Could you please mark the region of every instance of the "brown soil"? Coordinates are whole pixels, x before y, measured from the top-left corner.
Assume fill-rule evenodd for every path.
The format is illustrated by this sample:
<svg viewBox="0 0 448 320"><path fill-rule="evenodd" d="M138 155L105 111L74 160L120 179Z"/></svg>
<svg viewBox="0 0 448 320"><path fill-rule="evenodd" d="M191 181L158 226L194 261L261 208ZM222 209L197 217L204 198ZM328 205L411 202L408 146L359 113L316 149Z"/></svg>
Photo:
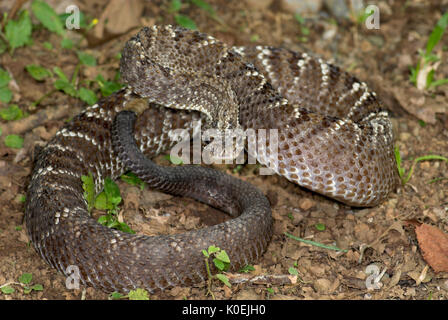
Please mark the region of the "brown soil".
<svg viewBox="0 0 448 320"><path fill-rule="evenodd" d="M278 176L260 176L256 174L256 166L247 165L235 174L232 166L218 167L259 187L271 200L275 233L266 252L251 274L288 275L288 269L295 266L300 276L295 284L280 284L268 281L261 284L238 284L229 289L216 282L213 288L216 299L448 299L448 272L435 273L424 261L414 231L407 221L414 220L427 223L448 233L448 164L439 160L418 163L411 180L381 205L366 209L354 209L303 189ZM367 30L363 24L345 20L337 21L325 14L310 17L306 23L310 35L301 34L300 26L292 14L278 7L277 2L267 8L242 1L208 0L223 23L213 20L205 11L193 6L184 7L182 13L194 18L199 29L232 45L266 44L313 52L351 72L374 88L392 115L396 138L406 170L416 157L429 154L448 156L448 84L429 91L419 91L409 83L409 67L418 61L418 50L425 48L428 37L443 11L442 4L427 5L420 1L380 1L381 21L380 30ZM51 69L58 65L68 76L74 71L77 60L75 51L61 49L59 37L43 28L33 31L33 44L16 50L13 57L6 53L0 56L0 65L11 73L15 85L13 102L31 114L63 106L70 106L68 114L62 119L45 120L24 134L25 146L21 149L6 148L2 140L0 147L0 285L16 281L24 273L33 273L33 283L42 283L44 290L25 294L19 285L11 285L17 290L9 295L0 293L0 299L81 299L83 290L66 290L64 277L49 267L29 243L24 224L24 209L20 197L25 194L31 171L34 145L49 140L64 121L83 107L82 103L60 92L50 95L34 110L30 104L52 89L52 79L37 83L23 70L26 65L36 63ZM221 222L225 217L216 211L189 199L173 197L146 188L142 191L136 187L119 182L124 201L124 218L133 228L145 233L179 232ZM99 73L112 79L118 67L117 55L125 42L137 29L119 37L113 37L88 49L85 39L80 47L98 58L98 66L82 69L80 79L92 79ZM175 22L163 1L146 2L138 20L140 26ZM151 299L209 299L205 283L194 287L177 288L149 295ZM373 263L384 273L380 289L368 290L366 268ZM79 1L80 9L91 17L100 17L108 1ZM302 243L285 237L284 232L328 245L335 245L349 251L337 252ZM437 78L448 78L447 52L448 34L437 48L444 59L435 74ZM85 299L107 299L109 294L87 287ZM422 125L415 108L422 110L426 125ZM54 48L50 51L43 46L44 41L50 41ZM9 133L18 132L18 127L12 122ZM319 231L316 227L317 222L325 225L325 230ZM162 157L158 163L168 164ZM305 35L308 41L301 41Z"/></svg>

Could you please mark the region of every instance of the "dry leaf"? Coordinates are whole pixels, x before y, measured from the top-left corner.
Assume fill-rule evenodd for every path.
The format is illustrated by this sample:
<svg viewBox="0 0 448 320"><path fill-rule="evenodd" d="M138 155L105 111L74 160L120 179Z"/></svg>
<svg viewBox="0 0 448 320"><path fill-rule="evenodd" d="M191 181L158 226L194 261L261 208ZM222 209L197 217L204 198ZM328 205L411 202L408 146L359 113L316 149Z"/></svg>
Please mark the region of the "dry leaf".
<svg viewBox="0 0 448 320"><path fill-rule="evenodd" d="M103 12L97 24L94 29L94 36L99 39L103 39L104 32L116 35L123 34L131 29L140 25L139 19L143 10L143 4L141 0L111 0Z"/></svg>
<svg viewBox="0 0 448 320"><path fill-rule="evenodd" d="M448 272L448 235L439 229L430 225L422 224L415 229L420 248L423 254L424 259L432 268L436 272Z"/></svg>
<svg viewBox="0 0 448 320"><path fill-rule="evenodd" d="M403 109L404 109L411 114L427 123L434 124L436 123L436 113L444 113L448 112L448 108L442 104L432 102L433 100L429 99L425 96L423 92L414 87L407 86L403 87L398 87L393 89L394 96L398 101Z"/></svg>

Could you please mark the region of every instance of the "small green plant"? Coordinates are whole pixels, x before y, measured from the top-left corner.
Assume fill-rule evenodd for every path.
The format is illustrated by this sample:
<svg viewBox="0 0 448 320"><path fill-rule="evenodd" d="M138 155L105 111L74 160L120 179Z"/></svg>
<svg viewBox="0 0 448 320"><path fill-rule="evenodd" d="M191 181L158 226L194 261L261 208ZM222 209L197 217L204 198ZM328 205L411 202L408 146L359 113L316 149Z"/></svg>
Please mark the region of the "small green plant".
<svg viewBox="0 0 448 320"><path fill-rule="evenodd" d="M134 186L138 186L142 191L144 189L145 183L133 173L131 172L130 172L123 174L120 178L120 179L129 184Z"/></svg>
<svg viewBox="0 0 448 320"><path fill-rule="evenodd" d="M411 166L407 175L405 175L405 169L402 165L402 161L398 145L396 145L394 149L395 159L396 159L397 167L400 179L401 179L402 185L405 185L410 179L413 173L415 166L418 162L425 161L430 161L435 160L444 161L448 162L448 158L442 157L444 156L434 155L427 155L415 158Z"/></svg>
<svg viewBox="0 0 448 320"><path fill-rule="evenodd" d="M7 135L4 140L5 145L10 148L19 149L23 147L24 139L18 135L14 134L10 134L12 135Z"/></svg>
<svg viewBox="0 0 448 320"><path fill-rule="evenodd" d="M19 15L18 20L8 20L4 28L4 30L1 30L2 37L0 37L8 42L6 43L2 42L0 46L0 53L6 50L7 47L9 47L9 51L12 56L15 49L29 44L32 42L31 37L32 29L32 25L28 10L23 10ZM8 19L6 14L4 17L4 22Z"/></svg>
<svg viewBox="0 0 448 320"><path fill-rule="evenodd" d="M247 265L243 267L239 270L237 271L240 273L248 273L256 270L255 269L252 265Z"/></svg>
<svg viewBox="0 0 448 320"><path fill-rule="evenodd" d="M30 273L24 273L19 277L18 281L20 282L13 282L7 283L3 285L0 285L0 290L2 293L7 295L15 292L15 289L11 286L14 285L19 285L22 289L23 287L23 293L28 294L32 292L33 291L40 291L44 290L42 284L33 284L32 281L32 274Z"/></svg>
<svg viewBox="0 0 448 320"><path fill-rule="evenodd" d="M434 78L434 74L437 67L440 63L440 57L433 53L434 48L440 41L448 24L448 11L439 19L430 36L429 36L425 50L419 50L420 59L415 67L411 67L410 81L418 88L422 90L425 89L430 89L448 83L448 78L436 80Z"/></svg>
<svg viewBox="0 0 448 320"><path fill-rule="evenodd" d="M230 260L225 250L222 250L218 247L214 246L210 246L207 250L201 250L204 256L204 260L208 276L208 293L210 293L213 299L215 299L214 295L211 289L212 279L218 279L223 283L230 288L231 285L227 277L222 272L227 271L230 265ZM215 266L219 271L216 275L212 275L209 263L209 259L213 257L213 262Z"/></svg>
<svg viewBox="0 0 448 320"><path fill-rule="evenodd" d="M324 231L326 228L325 224L321 223L317 223L315 226L318 231Z"/></svg>
<svg viewBox="0 0 448 320"><path fill-rule="evenodd" d="M306 42L308 41L308 37L310 33L310 29L306 26L305 19L298 13L297 12L294 16L295 20L297 21L300 26L301 35L298 39L302 42Z"/></svg>
<svg viewBox="0 0 448 320"><path fill-rule="evenodd" d="M298 270L294 267L290 267L288 270L289 274L290 274L294 276L298 276L299 274Z"/></svg>
<svg viewBox="0 0 448 320"><path fill-rule="evenodd" d="M0 109L0 118L6 121L12 121L21 119L25 117L27 115L15 104L13 104L5 108Z"/></svg>
<svg viewBox="0 0 448 320"><path fill-rule="evenodd" d="M92 173L88 173L90 175L81 177L83 184L84 196L88 204L89 211L93 208L99 210L106 211L106 214L99 217L98 221L99 223L108 227L123 231L128 233L135 234L135 233L126 223L118 221L118 212L119 210L118 205L122 200L119 188L113 180L109 178L106 178L104 184L104 190L96 196L95 193L95 186Z"/></svg>
<svg viewBox="0 0 448 320"><path fill-rule="evenodd" d="M130 290L128 294L124 295L118 292L114 292L110 294L109 298L112 300L126 299L133 300L150 300L149 298L149 294L146 290L139 288L135 289L137 290Z"/></svg>

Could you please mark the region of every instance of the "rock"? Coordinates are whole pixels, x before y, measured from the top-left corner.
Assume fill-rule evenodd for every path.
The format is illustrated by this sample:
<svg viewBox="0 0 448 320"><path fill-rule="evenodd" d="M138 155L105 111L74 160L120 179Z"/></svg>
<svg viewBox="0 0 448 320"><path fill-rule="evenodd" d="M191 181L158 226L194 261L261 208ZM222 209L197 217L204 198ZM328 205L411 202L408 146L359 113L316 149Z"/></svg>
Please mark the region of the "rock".
<svg viewBox="0 0 448 320"><path fill-rule="evenodd" d="M308 198L304 198L299 201L299 208L306 211L313 207L315 204L316 203L312 200Z"/></svg>
<svg viewBox="0 0 448 320"><path fill-rule="evenodd" d="M294 14L313 13L317 13L322 7L322 0L281 0L281 7L285 10L290 12Z"/></svg>
<svg viewBox="0 0 448 320"><path fill-rule="evenodd" d="M349 9L346 4L344 0L325 0L325 5L328 10L331 14L332 15L337 18L342 18L344 19L349 17Z"/></svg>

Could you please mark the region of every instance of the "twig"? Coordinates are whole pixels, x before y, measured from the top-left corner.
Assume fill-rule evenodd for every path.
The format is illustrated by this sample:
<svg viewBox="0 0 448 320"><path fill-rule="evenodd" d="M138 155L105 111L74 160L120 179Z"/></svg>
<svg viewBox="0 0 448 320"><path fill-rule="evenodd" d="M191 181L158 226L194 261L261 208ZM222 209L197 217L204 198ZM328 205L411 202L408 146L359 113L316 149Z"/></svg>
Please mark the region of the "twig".
<svg viewBox="0 0 448 320"><path fill-rule="evenodd" d="M309 240L297 237L285 232L285 235L290 238L304 243L319 247L331 250L339 251L344 252L348 252L348 250L346 249L341 249L335 246L331 246L325 245L324 244Z"/></svg>
<svg viewBox="0 0 448 320"><path fill-rule="evenodd" d="M248 274L238 274L226 273L227 276L232 284L239 284L248 282L253 284L272 285L281 285L296 284L298 279L297 275L284 274L278 275L259 275L255 276Z"/></svg>
<svg viewBox="0 0 448 320"><path fill-rule="evenodd" d="M57 120L68 117L79 112L78 108L74 108L68 105L64 105L54 108L47 108L25 118L16 121L12 121L2 126L2 135L5 136L12 133L17 134L22 134L33 129L34 128L42 125L46 122L52 120Z"/></svg>

